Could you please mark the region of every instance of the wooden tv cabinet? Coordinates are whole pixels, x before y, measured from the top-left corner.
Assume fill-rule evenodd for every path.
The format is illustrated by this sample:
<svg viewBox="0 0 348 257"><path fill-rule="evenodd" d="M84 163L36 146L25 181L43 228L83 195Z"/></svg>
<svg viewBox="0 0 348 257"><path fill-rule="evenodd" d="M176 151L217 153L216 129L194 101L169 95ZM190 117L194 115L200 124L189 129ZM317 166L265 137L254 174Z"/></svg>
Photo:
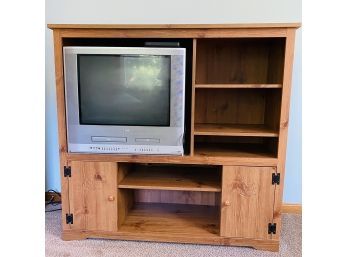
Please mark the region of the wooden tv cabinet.
<svg viewBox="0 0 348 257"><path fill-rule="evenodd" d="M295 32L300 24L232 24L196 25L86 25L52 24L47 26L53 30L55 59L62 202L62 239L69 240L92 238L102 238L223 245L246 246L278 252L281 226L281 209L285 170L285 164ZM125 42L140 42L146 38L180 40L187 48L188 77L186 81L187 95L186 104L187 114L187 153L183 156L127 155L105 154L77 154L68 152L66 124L62 46L115 46Z"/></svg>

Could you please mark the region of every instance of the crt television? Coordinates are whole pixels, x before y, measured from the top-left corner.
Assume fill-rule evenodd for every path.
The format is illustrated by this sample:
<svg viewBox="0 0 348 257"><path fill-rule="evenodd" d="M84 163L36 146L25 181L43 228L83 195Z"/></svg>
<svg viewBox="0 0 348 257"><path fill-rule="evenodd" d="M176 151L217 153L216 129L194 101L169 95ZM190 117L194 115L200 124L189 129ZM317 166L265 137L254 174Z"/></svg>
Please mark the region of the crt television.
<svg viewBox="0 0 348 257"><path fill-rule="evenodd" d="M66 107L68 151L79 153L109 153L132 154L156 154L183 155L185 83L185 48L133 47L64 47L64 68Z"/></svg>

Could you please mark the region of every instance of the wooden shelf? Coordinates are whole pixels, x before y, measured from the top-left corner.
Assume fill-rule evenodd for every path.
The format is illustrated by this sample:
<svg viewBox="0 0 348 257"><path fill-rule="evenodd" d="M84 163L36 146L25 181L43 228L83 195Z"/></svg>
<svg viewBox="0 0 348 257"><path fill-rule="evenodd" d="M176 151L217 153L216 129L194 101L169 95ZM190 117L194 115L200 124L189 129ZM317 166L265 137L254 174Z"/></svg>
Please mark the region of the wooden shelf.
<svg viewBox="0 0 348 257"><path fill-rule="evenodd" d="M278 137L279 133L276 131L268 128L264 125L257 125L247 124L243 125L237 124L208 124L199 123L195 124L194 131L194 135L201 135L224 136L237 136L260 137Z"/></svg>
<svg viewBox="0 0 348 257"><path fill-rule="evenodd" d="M219 235L219 212L217 206L210 206L179 204L168 204L136 203L132 209L129 212L124 222L120 227L119 232L128 232L146 234L161 234L165 237L168 235L190 235L190 237L200 236L207 235L205 236Z"/></svg>
<svg viewBox="0 0 348 257"><path fill-rule="evenodd" d="M275 154L267 150L264 145L260 144L248 144L244 143L238 144L211 143L196 143L194 151L195 156L203 156L207 157L222 156L232 158L232 157L245 158L276 158Z"/></svg>
<svg viewBox="0 0 348 257"><path fill-rule="evenodd" d="M221 192L221 172L215 168L202 167L178 166L159 166L137 165L136 168L128 172L124 179L119 183L118 188L135 189L169 190L193 191L208 192Z"/></svg>
<svg viewBox="0 0 348 257"><path fill-rule="evenodd" d="M212 89L216 88L217 89L227 89L232 88L230 89L239 88L282 88L282 84L197 84L196 83L195 88L200 89L208 88Z"/></svg>

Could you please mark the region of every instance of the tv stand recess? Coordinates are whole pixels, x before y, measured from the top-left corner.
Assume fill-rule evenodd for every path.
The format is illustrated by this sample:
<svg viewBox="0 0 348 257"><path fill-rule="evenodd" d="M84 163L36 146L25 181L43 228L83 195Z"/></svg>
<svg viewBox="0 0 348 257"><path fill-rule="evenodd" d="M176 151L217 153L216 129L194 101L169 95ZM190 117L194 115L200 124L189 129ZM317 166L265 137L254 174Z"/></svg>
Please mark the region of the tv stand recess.
<svg viewBox="0 0 348 257"><path fill-rule="evenodd" d="M69 240L92 238L101 238L222 245L246 246L278 252L281 226L281 209L285 170L285 163L295 31L300 24L229 24L193 25L69 25L50 24L54 37L55 60L62 201L62 239ZM189 61L186 105L187 113L187 154L183 156L163 156L100 154L71 154L67 150L62 46L118 46L124 44L155 40L184 42L190 50L186 57Z"/></svg>

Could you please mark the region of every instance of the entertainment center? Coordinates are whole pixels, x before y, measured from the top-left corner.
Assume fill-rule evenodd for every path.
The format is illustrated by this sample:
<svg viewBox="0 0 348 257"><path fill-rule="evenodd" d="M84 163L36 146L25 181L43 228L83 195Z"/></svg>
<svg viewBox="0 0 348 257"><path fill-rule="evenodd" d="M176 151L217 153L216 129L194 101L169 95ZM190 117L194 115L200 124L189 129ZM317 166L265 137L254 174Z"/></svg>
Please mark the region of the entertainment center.
<svg viewBox="0 0 348 257"><path fill-rule="evenodd" d="M125 25L51 24L47 26L53 30L55 61L62 204L62 239L69 240L96 238L243 246L278 252L281 227L281 210L285 171L285 164L295 33L300 24L289 23L285 24L227 24ZM176 59L166 60L152 53L152 57L134 61L134 54L121 56L122 48L147 49L136 57L143 58L153 47L176 51L173 42L177 43L185 54L186 60L178 66L171 66ZM91 61L87 58L72 62L76 73L67 70L66 49L112 49L113 61L101 58ZM156 133L156 126L161 127L171 135L179 135L175 142L182 142L183 155L154 154L155 146L163 142L167 147L174 144L164 134L155 139L152 133ZM132 132L133 125L124 128L121 136L112 134L111 125L118 125L128 118L127 112L121 109L125 106L144 113L134 114L143 124ZM70 143L72 133L78 138L85 136L99 145L90 145L87 151L72 150ZM184 92L177 91L175 95L182 93L184 109L169 103L176 99L168 90L172 90L174 83L180 83L180 77L184 80ZM120 88L127 93L114 103L103 99L110 98L110 88ZM146 130L147 122L153 122L150 112L158 115L160 123ZM136 152L123 152L118 147L131 142ZM95 134L90 134L92 130L79 130L81 125L102 128ZM111 73L118 78L120 84L105 83ZM106 105L116 110L107 117L102 115ZM69 125L70 117L80 114L75 127ZM146 102L146 106L139 105L134 109L128 101ZM76 87L75 100L66 101L74 93L68 93L71 87ZM182 118L184 128L172 119L175 115ZM95 76L98 90L92 91L90 84L94 81ZM151 89L137 88L150 82ZM185 75L172 79L175 72ZM184 118L177 114L177 110L183 110ZM80 103L73 108L69 105L74 101ZM151 103L157 103L156 111ZM88 120L85 124L82 115ZM176 127L175 133L169 130ZM87 108L94 106L92 111Z"/></svg>

